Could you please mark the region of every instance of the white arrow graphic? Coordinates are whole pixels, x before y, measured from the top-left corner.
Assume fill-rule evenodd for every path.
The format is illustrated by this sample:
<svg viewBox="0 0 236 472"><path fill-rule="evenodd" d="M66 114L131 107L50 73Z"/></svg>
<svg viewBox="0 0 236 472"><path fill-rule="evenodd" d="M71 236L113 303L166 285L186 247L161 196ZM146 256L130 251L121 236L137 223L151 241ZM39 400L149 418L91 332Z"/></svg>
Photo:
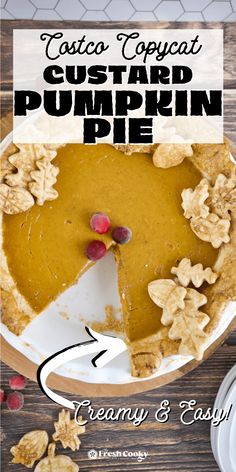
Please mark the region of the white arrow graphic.
<svg viewBox="0 0 236 472"><path fill-rule="evenodd" d="M90 336L91 340L76 344L68 347L54 354L43 362L39 367L37 373L37 378L39 386L45 395L55 402L63 406L74 410L76 407L74 402L68 400L60 395L55 393L47 385L46 383L48 375L60 366L67 362L87 355L92 353L99 352L91 361L93 366L99 368L104 366L117 356L127 349L125 342L122 339L111 336L100 334L87 327L84 328Z"/></svg>

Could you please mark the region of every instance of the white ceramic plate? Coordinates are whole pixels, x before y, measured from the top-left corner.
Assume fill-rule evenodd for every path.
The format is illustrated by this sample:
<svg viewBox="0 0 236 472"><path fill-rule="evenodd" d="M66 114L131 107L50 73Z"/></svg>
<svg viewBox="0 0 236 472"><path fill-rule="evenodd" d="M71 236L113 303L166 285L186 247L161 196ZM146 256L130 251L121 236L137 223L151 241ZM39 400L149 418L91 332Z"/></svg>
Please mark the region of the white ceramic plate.
<svg viewBox="0 0 236 472"><path fill-rule="evenodd" d="M223 409L229 408L232 404L232 409L230 414L229 419L222 422L219 427L218 432L216 437L215 448L217 455L217 459L221 472L236 472L236 452L235 448L236 440L236 378L232 383L221 406Z"/></svg>
<svg viewBox="0 0 236 472"><path fill-rule="evenodd" d="M56 301L51 303L44 311L27 326L22 335L17 337L7 329L5 325L2 325L2 334L8 343L38 365L46 358L63 348L82 341L88 338L84 328L86 321L104 320L106 306L111 305L119 312L120 306L118 290L116 265L112 254L110 252L105 258L101 260L82 276L78 283L65 291ZM131 377L129 363L128 353L126 352L101 369L91 368L90 357L71 362L59 368L56 372L60 375L90 383L124 384L134 382L139 382L139 379ZM177 355L164 359L158 372L152 378L174 371L192 360L192 356L183 356ZM236 303L232 302L227 307L218 326L209 340L209 346L224 332L235 316L236 310ZM4 140L1 146L1 153L12 141L11 133Z"/></svg>
<svg viewBox="0 0 236 472"><path fill-rule="evenodd" d="M214 405L214 411L222 408L226 408L230 405L230 401L227 400L231 397L236 405L236 364L228 373L224 379L219 389ZM223 456L222 455L221 444L220 438L222 439L221 429L222 427L222 423L217 427L211 425L211 444L214 455L216 460L219 465L220 459L219 455ZM231 427L235 427L235 431L232 431L236 443L236 426L235 422L236 418L232 419L234 418L233 412L232 410L228 421L228 425L231 424L230 428ZM233 462L236 468L236 453L235 449L231 449L231 455L234 454ZM229 456L229 452L227 449L227 443L224 439L223 446L224 450L226 450ZM233 397L232 392L235 392Z"/></svg>

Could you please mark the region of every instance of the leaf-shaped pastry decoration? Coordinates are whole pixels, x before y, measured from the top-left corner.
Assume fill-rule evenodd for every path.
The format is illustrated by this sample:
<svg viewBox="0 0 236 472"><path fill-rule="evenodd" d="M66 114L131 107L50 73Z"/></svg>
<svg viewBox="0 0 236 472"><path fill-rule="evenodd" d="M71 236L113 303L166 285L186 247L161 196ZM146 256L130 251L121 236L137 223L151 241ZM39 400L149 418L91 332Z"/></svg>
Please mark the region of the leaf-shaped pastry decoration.
<svg viewBox="0 0 236 472"><path fill-rule="evenodd" d="M211 243L214 248L219 248L222 243L228 243L230 240L229 232L230 228L230 221L227 219L223 219L219 218L217 214L211 213L205 218L192 218L190 224L191 228L196 235L202 240Z"/></svg>
<svg viewBox="0 0 236 472"><path fill-rule="evenodd" d="M208 336L203 330L210 320L209 316L198 310L202 305L206 304L207 300L206 296L194 289L182 287L178 285L172 279L162 279L151 282L148 287L149 294L153 301L163 310L161 320L162 324L169 327L168 335L169 339L176 341L181 340L178 352L184 355L192 355L197 359L201 359L203 354Z"/></svg>
<svg viewBox="0 0 236 472"><path fill-rule="evenodd" d="M74 451L79 449L81 442L78 436L85 432L85 427L78 424L74 419L70 420L70 412L63 409L59 414L58 421L54 423L55 428L55 432L53 435L53 441L60 441L64 449L68 447ZM83 419L79 416L79 422Z"/></svg>
<svg viewBox="0 0 236 472"><path fill-rule="evenodd" d="M52 187L56 182L56 178L59 172L59 168L54 166L49 162L45 158L36 162L36 166L37 166L39 170L32 171L30 174L31 178L33 181L29 183L29 188L32 194L36 197L36 201L38 205L43 205L45 201L50 201L56 199L58 196L58 192Z"/></svg>
<svg viewBox="0 0 236 472"><path fill-rule="evenodd" d="M190 220L190 225L192 230L200 239L211 243L214 248L219 248L223 243L227 243L231 240L229 235L231 215L236 213L236 171L234 170L229 178L220 173L217 177L214 185L210 184L207 179L202 179L195 189L184 189L182 192L182 207L184 210L184 216Z"/></svg>
<svg viewBox="0 0 236 472"><path fill-rule="evenodd" d="M153 162L156 167L164 168L168 168L179 165L186 157L190 157L193 155L193 151L191 145L187 143L179 143L171 144L161 143L156 149L153 154Z"/></svg>
<svg viewBox="0 0 236 472"><path fill-rule="evenodd" d="M191 355L198 360L202 359L208 336L203 330L210 320L209 316L198 309L207 302L207 298L203 295L199 293L194 289L187 289L187 294L185 300L185 305L184 309L179 309L173 314L170 313L164 308L161 320L162 324L166 326L172 325L170 326L168 337L173 340L181 340L179 348L179 354L186 355Z"/></svg>
<svg viewBox="0 0 236 472"><path fill-rule="evenodd" d="M209 185L207 179L202 179L198 185L196 186L194 190L190 188L188 189L184 189L181 194L182 198L182 207L184 210L184 215L187 219L192 218L207 217L209 213L209 207L205 203L209 195L208 188Z"/></svg>
<svg viewBox="0 0 236 472"><path fill-rule="evenodd" d="M12 447L10 450L13 456L12 463L21 464L29 468L33 467L34 463L42 457L46 450L48 443L48 435L46 431L40 430L36 430L26 434L22 437L17 445Z"/></svg>
<svg viewBox="0 0 236 472"><path fill-rule="evenodd" d="M72 460L69 456L61 455L55 455L55 444L50 444L48 450L48 457L45 458L40 461L37 465L34 471L35 472L77 472L80 470L79 469L78 465L74 462Z"/></svg>
<svg viewBox="0 0 236 472"><path fill-rule="evenodd" d="M182 286L186 287L192 282L195 287L198 288L202 285L205 280L210 284L214 284L217 278L217 274L213 272L210 267L203 269L203 264L199 263L192 266L190 259L184 257L179 263L177 267L172 267L171 273L177 276L179 281Z"/></svg>
<svg viewBox="0 0 236 472"><path fill-rule="evenodd" d="M4 212L8 214L15 214L23 212L30 208L35 204L34 199L30 193L26 189L19 187L11 187L5 184L0 184L0 209Z"/></svg>
<svg viewBox="0 0 236 472"><path fill-rule="evenodd" d="M184 300L186 293L186 289L177 285L173 280L169 279L160 279L149 283L148 288L148 292L150 297L154 302L155 304L161 308L167 308L169 312L173 313L179 308L184 308Z"/></svg>
<svg viewBox="0 0 236 472"><path fill-rule="evenodd" d="M236 169L229 179L224 174L219 174L216 179L214 186L210 187L209 192L209 203L212 212L216 214L223 219L231 219L231 213L236 213Z"/></svg>
<svg viewBox="0 0 236 472"><path fill-rule="evenodd" d="M56 156L58 152L54 149L49 149L46 145L40 144L17 144L18 152L14 153L8 159L9 163L13 166L14 171L6 175L5 178L6 183L11 186L18 186L22 187L27 188L28 184L32 179L30 174L36 167L36 163L39 159L43 159L50 163Z"/></svg>

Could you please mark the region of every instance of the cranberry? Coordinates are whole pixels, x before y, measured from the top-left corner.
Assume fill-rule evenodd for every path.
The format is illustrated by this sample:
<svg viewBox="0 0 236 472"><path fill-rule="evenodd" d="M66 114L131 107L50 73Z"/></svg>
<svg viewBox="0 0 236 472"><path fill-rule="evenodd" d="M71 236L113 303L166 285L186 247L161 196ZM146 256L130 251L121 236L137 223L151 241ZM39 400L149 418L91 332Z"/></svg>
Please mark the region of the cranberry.
<svg viewBox="0 0 236 472"><path fill-rule="evenodd" d="M5 393L3 389L0 389L0 403L1 405L4 401L5 397Z"/></svg>
<svg viewBox="0 0 236 472"><path fill-rule="evenodd" d="M7 398L7 406L9 410L15 411L19 411L23 406L24 402L24 398L22 393L20 392L14 391L9 394Z"/></svg>
<svg viewBox="0 0 236 472"><path fill-rule="evenodd" d="M22 375L13 375L9 380L9 385L12 390L20 390L24 389L27 383L27 379Z"/></svg>
<svg viewBox="0 0 236 472"><path fill-rule="evenodd" d="M120 226L115 228L114 229L112 232L112 237L114 241L120 244L124 244L128 242L131 238L132 236L132 232L129 228Z"/></svg>
<svg viewBox="0 0 236 472"><path fill-rule="evenodd" d="M110 228L110 221L109 217L105 214L101 212L99 212L94 214L93 214L90 220L90 226L92 230L99 234L104 234L108 232Z"/></svg>
<svg viewBox="0 0 236 472"><path fill-rule="evenodd" d="M105 256L106 252L106 246L102 241L98 240L93 240L95 241L90 242L87 247L86 250L86 254L88 258L89 259L93 261L99 260L100 259Z"/></svg>

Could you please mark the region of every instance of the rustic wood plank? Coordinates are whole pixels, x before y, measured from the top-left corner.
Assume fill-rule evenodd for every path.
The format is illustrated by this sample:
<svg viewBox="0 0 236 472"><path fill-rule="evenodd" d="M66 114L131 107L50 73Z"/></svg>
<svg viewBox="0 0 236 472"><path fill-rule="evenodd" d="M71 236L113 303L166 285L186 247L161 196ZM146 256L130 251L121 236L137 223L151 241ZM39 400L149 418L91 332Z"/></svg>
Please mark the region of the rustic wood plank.
<svg viewBox="0 0 236 472"><path fill-rule="evenodd" d="M123 407L135 407L148 409L150 413L148 418L142 426L136 427L128 423L90 422L87 426L87 433L81 437L82 445L79 452L69 454L72 459L77 462L83 472L103 471L112 472L124 472L128 467L130 472L142 471L159 472L163 471L174 472L180 471L185 472L215 472L219 470L215 462L210 448L209 433L210 425L206 422L196 423L191 427L183 425L179 419L181 410L178 405L180 401L194 399L198 400L198 406L205 409L213 406L214 401L218 388L226 373L236 363L236 331L215 354L197 369L171 384L143 394L134 395L126 398L93 398L92 403L94 408ZM2 450L4 472L23 472L23 467L9 464L10 457L9 450L24 433L33 429L42 428L51 433L53 429L53 422L56 418L60 408L43 395L38 386L31 380L25 390L25 406L19 413L9 412L4 404L2 418L3 435ZM142 450L148 452L148 457L141 465L132 459L102 459L88 462L87 454L90 449L106 449L110 451L119 450L137 451ZM155 412L163 399L167 399L171 402L172 410L170 420L165 424L159 424L154 421ZM3 364L2 371L2 387L9 392L8 379L12 374L12 370ZM68 398L75 400L82 397L67 394Z"/></svg>

